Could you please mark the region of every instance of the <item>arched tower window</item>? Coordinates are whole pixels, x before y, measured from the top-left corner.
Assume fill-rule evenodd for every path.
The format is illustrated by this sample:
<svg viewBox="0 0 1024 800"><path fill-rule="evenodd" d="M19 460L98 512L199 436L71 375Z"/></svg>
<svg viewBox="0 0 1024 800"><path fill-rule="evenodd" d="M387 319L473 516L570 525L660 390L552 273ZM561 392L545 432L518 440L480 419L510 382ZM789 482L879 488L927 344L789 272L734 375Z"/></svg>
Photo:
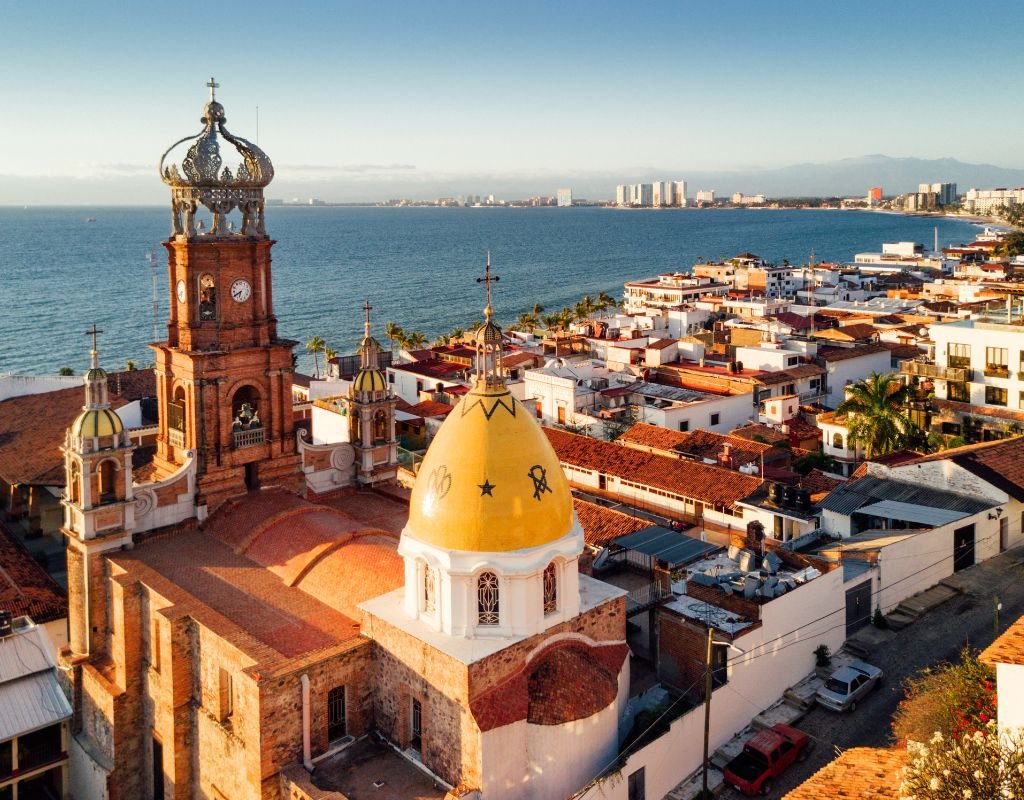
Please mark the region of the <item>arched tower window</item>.
<svg viewBox="0 0 1024 800"><path fill-rule="evenodd" d="M69 474L68 481L67 493L70 503L79 504L81 498L80 483L80 470L77 463L72 463Z"/></svg>
<svg viewBox="0 0 1024 800"><path fill-rule="evenodd" d="M217 292L215 279L213 275L209 273L204 273L199 278L199 317L200 321L211 320L217 319Z"/></svg>
<svg viewBox="0 0 1024 800"><path fill-rule="evenodd" d="M436 570L431 566L424 564L423 569L423 589L422 606L424 613L432 614L436 612L436 578L437 580Z"/></svg>
<svg viewBox="0 0 1024 800"><path fill-rule="evenodd" d="M557 581L557 568L555 562L550 562L544 570L543 577L543 609L545 616L554 613L558 610Z"/></svg>
<svg viewBox="0 0 1024 800"><path fill-rule="evenodd" d="M374 414L373 425L373 438L376 443L387 441L388 437L387 430L387 415L384 410L379 410Z"/></svg>
<svg viewBox="0 0 1024 800"><path fill-rule="evenodd" d="M833 448L844 449L842 433L835 433L833 437Z"/></svg>
<svg viewBox="0 0 1024 800"><path fill-rule="evenodd" d="M488 571L480 574L477 580L478 600L478 624L482 626L491 626L498 625L500 609L499 602L499 584L498 577L495 573Z"/></svg>
<svg viewBox="0 0 1024 800"><path fill-rule="evenodd" d="M262 428L263 424L259 414L259 394L253 386L243 386L236 391L232 400L233 427L234 431Z"/></svg>
<svg viewBox="0 0 1024 800"><path fill-rule="evenodd" d="M100 502L108 502L116 498L116 466L114 462L110 460L105 460L98 467L99 486Z"/></svg>

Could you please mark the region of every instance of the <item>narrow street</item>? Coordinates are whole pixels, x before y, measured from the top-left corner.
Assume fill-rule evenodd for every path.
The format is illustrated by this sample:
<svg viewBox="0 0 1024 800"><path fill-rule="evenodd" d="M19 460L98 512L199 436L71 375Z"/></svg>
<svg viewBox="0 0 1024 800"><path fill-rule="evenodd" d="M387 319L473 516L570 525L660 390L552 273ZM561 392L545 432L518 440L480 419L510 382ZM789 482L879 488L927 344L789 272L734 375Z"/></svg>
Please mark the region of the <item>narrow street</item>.
<svg viewBox="0 0 1024 800"><path fill-rule="evenodd" d="M1024 548L1017 548L957 574L954 578L964 592L929 612L904 630L879 632L882 640L865 660L882 668L885 674L885 682L863 702L854 713L841 715L815 707L795 726L813 738L814 746L808 759L791 767L776 784L771 797L780 798L834 758L837 751L857 747L884 747L891 743L891 718L902 696L902 681L923 668L940 662L956 660L963 646L982 649L994 640L994 604L996 595L1002 604L999 619L1001 632L1024 613ZM725 788L720 796L727 800L742 797L736 790Z"/></svg>

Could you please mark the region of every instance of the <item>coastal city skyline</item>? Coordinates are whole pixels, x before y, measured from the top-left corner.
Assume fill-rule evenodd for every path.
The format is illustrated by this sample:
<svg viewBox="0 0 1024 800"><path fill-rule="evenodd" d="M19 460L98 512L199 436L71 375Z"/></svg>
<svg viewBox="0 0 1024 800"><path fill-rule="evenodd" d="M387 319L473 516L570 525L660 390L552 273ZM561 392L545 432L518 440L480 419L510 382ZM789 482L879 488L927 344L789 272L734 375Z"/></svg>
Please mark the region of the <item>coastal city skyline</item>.
<svg viewBox="0 0 1024 800"><path fill-rule="evenodd" d="M0 60L6 76L0 99L34 124L0 130L0 203L158 203L161 196L152 178L151 151L170 121L190 112L213 72L231 109L230 127L247 130L278 155L278 191L339 201L377 201L396 196L424 197L467 192L523 197L572 185L578 196L610 199L617 184L664 172L703 182L703 173L772 171L794 164L823 164L879 152L895 158L951 159L1012 169L1023 167L1015 137L1024 113L1006 100L993 66L1011 73L1022 59L1012 39L1021 11L1010 4L930 4L927 11L870 4L837 8L788 3L756 8L743 4L654 4L638 13L608 5L482 7L453 3L428 8L402 2L368 10L357 5L301 6L295 11L257 2L247 8L267 44L254 71L244 53L251 42L225 18L215 58L203 36L167 35L181 68L169 71L152 54L152 32L202 17L202 8L185 2L171 18L140 7L127 14L101 2L85 11L70 4L53 13L25 5L4 10L8 41ZM958 104L1000 108L1000 124L973 138L939 121L941 109ZM934 52L933 67L918 69L901 64L899 52ZM718 190L788 193L772 187L722 186ZM976 25L990 8L1005 24ZM76 147L65 146L68 125L74 127ZM955 30L955 51L943 45ZM837 184L821 193L850 191Z"/></svg>

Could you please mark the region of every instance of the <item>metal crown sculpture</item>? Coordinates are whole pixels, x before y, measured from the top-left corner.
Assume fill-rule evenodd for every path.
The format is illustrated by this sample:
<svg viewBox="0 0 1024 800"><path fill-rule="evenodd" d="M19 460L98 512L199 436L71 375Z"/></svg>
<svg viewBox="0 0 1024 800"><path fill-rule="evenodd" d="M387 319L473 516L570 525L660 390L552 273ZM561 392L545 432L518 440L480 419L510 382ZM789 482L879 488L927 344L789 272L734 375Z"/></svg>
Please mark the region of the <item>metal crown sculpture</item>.
<svg viewBox="0 0 1024 800"><path fill-rule="evenodd" d="M211 229L203 236L220 237L239 236L265 238L263 187L269 184L274 175L273 166L268 156L256 145L229 132L224 125L226 120L224 108L215 98L215 89L219 86L212 77L207 85L210 89L210 101L205 105L201 120L205 127L199 134L181 139L165 151L159 163L160 178L172 189L172 235L189 238L197 237L195 214L200 204L213 214ZM225 165L222 169L221 138L233 146L241 161L234 173ZM242 224L238 233L228 230L226 216L236 208L242 212ZM170 153L181 145L192 141L179 167L174 163L165 164Z"/></svg>

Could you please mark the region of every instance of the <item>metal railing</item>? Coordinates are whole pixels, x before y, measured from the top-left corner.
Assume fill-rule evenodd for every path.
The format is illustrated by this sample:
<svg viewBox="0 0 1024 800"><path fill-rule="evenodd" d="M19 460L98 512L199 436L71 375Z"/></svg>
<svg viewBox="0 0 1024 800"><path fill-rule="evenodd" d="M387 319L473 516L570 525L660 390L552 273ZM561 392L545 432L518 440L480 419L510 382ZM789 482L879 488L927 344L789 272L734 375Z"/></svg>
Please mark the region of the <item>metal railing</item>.
<svg viewBox="0 0 1024 800"><path fill-rule="evenodd" d="M671 590L656 582L627 591L627 616L638 613L655 605L662 599L673 594Z"/></svg>
<svg viewBox="0 0 1024 800"><path fill-rule="evenodd" d="M265 439L263 427L249 430L233 431L233 443L235 448L243 448L258 445L263 443Z"/></svg>
<svg viewBox="0 0 1024 800"><path fill-rule="evenodd" d="M900 371L905 374L918 377L956 382L969 382L973 380L973 370L969 368L957 367L944 367L934 364L913 360L900 361Z"/></svg>

